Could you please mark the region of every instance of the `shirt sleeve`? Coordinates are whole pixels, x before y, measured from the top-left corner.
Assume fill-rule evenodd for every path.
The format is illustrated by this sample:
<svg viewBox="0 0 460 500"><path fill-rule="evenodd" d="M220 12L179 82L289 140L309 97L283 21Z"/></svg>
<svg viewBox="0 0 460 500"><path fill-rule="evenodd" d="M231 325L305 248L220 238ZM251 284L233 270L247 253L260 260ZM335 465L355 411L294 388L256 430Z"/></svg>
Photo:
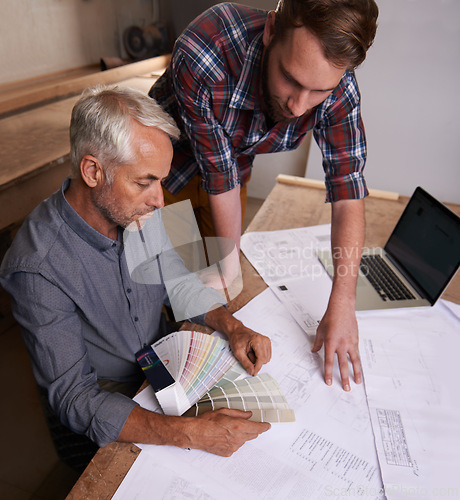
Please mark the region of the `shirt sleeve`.
<svg viewBox="0 0 460 500"><path fill-rule="evenodd" d="M4 282L5 289L13 296L13 312L22 330L23 337L31 359L34 374L38 385L47 390L50 406L59 417L62 423L78 434L84 434L101 447L117 439L130 413L137 404L129 398L119 393L111 393L101 390L97 383L97 374L92 367L81 332L82 318L72 300L55 285L38 273L17 272L11 275Z"/></svg>
<svg viewBox="0 0 460 500"><path fill-rule="evenodd" d="M173 86L178 103L180 115L184 125L184 129L201 172L203 188L210 194L218 194L231 190L240 184L240 178L238 165L233 153L233 149L230 138L216 118L212 105L212 97L210 88L204 81L200 74L206 75L206 71L195 71L191 70L192 62L181 50L177 50L172 61ZM224 77L215 69L216 74L213 78ZM208 57L215 57L211 53Z"/></svg>
<svg viewBox="0 0 460 500"><path fill-rule="evenodd" d="M331 94L316 112L322 116L313 130L314 137L322 152L323 158L323 167L325 174L325 181L327 192L326 201L332 202L344 199L359 199L369 195L363 173L367 155L367 147L364 127L361 115L360 93L353 72L345 75L339 87L337 94Z"/></svg>

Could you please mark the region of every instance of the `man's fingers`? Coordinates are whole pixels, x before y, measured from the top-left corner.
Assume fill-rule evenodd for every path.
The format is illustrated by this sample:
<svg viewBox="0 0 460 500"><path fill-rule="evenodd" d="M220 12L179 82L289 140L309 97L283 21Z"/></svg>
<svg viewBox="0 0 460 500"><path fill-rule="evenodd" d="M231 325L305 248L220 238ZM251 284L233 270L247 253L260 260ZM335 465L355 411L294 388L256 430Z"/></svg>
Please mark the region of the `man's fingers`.
<svg viewBox="0 0 460 500"><path fill-rule="evenodd" d="M235 350L234 354L243 367L247 372L251 376L255 374L255 366L250 359L246 351L242 349L238 349L240 350Z"/></svg>
<svg viewBox="0 0 460 500"><path fill-rule="evenodd" d="M362 382L362 378L361 365L358 351L353 351L348 353L337 353L339 369L342 382L342 386L345 391L351 391L349 376L349 363L348 358L350 359L353 369L354 377L354 381L358 384Z"/></svg>
<svg viewBox="0 0 460 500"><path fill-rule="evenodd" d="M254 359L254 376L259 372L263 365L269 362L271 358L272 353L271 346L271 342L268 337L263 337L253 344L247 356L253 356L249 359Z"/></svg>
<svg viewBox="0 0 460 500"><path fill-rule="evenodd" d="M271 343L268 337L258 335L243 343L237 344L233 347L235 356L250 375L256 375L264 364L268 363L271 358Z"/></svg>
<svg viewBox="0 0 460 500"><path fill-rule="evenodd" d="M209 411L202 414L196 418L211 420L219 420L223 417L226 423L225 427L234 427L242 431L259 434L268 430L272 427L268 422L258 422L249 420L253 412L236 409L222 408L218 410ZM227 418L231 416L231 420Z"/></svg>
<svg viewBox="0 0 460 500"><path fill-rule="evenodd" d="M332 385L333 366L334 364L334 351L326 348L325 351L325 381L327 385Z"/></svg>
<svg viewBox="0 0 460 500"><path fill-rule="evenodd" d="M272 348L270 339L268 337L259 335L261 336L256 337L251 341L250 346L254 353L257 359L260 359L263 364L267 363L270 361L272 353Z"/></svg>
<svg viewBox="0 0 460 500"><path fill-rule="evenodd" d="M338 364L342 382L342 386L345 391L350 391L349 371L348 362L348 358L347 353L343 353L339 354L338 352Z"/></svg>
<svg viewBox="0 0 460 500"><path fill-rule="evenodd" d="M249 439L248 435L253 437L249 438L253 439L263 432L265 432L271 428L271 424L266 422L258 422L249 420L253 412L226 408L222 408L218 410L205 413L202 416L208 415L208 418L212 419L216 419L221 422L223 426L229 429L232 433L240 435L245 440ZM223 417L226 420L219 420Z"/></svg>
<svg viewBox="0 0 460 500"><path fill-rule="evenodd" d="M311 352L315 353L319 351L323 345L323 337L317 331L314 344L311 350Z"/></svg>
<svg viewBox="0 0 460 500"><path fill-rule="evenodd" d="M256 358L256 361L254 365L254 370L253 374L254 376L258 374L260 370L265 363L259 358Z"/></svg>
<svg viewBox="0 0 460 500"><path fill-rule="evenodd" d="M200 430L197 445L192 447L198 448L222 456L229 457L236 451L246 442L254 439L271 428L271 424L264 422L256 422L249 420L253 412L224 408L214 411L209 411L197 417L197 421L206 421ZM192 418L191 421L196 420Z"/></svg>
<svg viewBox="0 0 460 500"><path fill-rule="evenodd" d="M325 361L324 365L325 369L325 383L328 385L332 385L333 379L333 371L335 354L337 354L338 364L343 389L346 391L350 391L349 369L348 360L348 353L339 352L338 350L328 348L326 343L325 350ZM359 375L359 379L361 376L359 358L358 354L354 354L352 358L358 361L356 365ZM353 364L353 365L355 369L355 364Z"/></svg>
<svg viewBox="0 0 460 500"><path fill-rule="evenodd" d="M252 415L252 411L247 411L236 409L224 408L218 409L220 410L206 412L201 415L200 414L200 418L207 419L211 419L216 417L214 416L221 414L229 416L229 417L245 419L248 420Z"/></svg>
<svg viewBox="0 0 460 500"><path fill-rule="evenodd" d="M354 380L356 384L360 384L362 381L362 372L359 354L357 352L354 352L350 353L350 359L352 363L354 376Z"/></svg>

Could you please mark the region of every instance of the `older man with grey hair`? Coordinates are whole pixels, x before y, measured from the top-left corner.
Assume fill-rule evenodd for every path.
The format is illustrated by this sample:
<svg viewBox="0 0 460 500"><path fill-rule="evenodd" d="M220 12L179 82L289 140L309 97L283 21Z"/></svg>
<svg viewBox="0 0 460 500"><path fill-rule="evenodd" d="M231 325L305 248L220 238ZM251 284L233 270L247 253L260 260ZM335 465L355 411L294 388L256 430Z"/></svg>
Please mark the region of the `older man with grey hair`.
<svg viewBox="0 0 460 500"><path fill-rule="evenodd" d="M13 312L20 325L36 378L61 457L67 457L72 465L81 469L90 457L84 456L88 443L97 443L90 452L112 441L140 442L200 449L228 457L245 442L270 428L268 424L249 421L251 413L234 410L219 410L193 418L167 416L144 410L131 399L144 378L136 361L135 353L161 336L161 309L167 298L165 283L142 283L133 280L128 268L123 240L123 229L164 206L161 182L168 175L173 153L171 139L178 138L179 132L173 120L152 99L138 91L115 87L105 87L87 90L74 107L70 126L72 173L59 190L37 207L24 222L4 260L0 272L0 282L13 298ZM271 358L270 339L247 328L226 310L217 291L205 287L196 279L185 279L167 292L185 296L190 301L199 301L204 314L195 319L227 334L233 353L252 376ZM167 239L160 224L158 230L159 238ZM84 435L83 443L75 435ZM174 259L174 252L168 252L169 258Z"/></svg>

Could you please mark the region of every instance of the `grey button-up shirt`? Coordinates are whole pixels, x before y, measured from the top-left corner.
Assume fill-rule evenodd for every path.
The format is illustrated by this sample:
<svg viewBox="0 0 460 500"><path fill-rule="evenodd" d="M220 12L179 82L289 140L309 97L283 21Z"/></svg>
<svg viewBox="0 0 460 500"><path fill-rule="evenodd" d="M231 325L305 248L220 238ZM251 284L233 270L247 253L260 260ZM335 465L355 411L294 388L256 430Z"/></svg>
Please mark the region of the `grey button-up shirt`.
<svg viewBox="0 0 460 500"><path fill-rule="evenodd" d="M0 271L0 284L12 295L14 315L21 326L24 339L30 355L37 383L48 390L50 404L63 423L77 433L85 434L100 446L116 440L136 402L118 393L109 393L100 389L97 383L97 378L118 381L134 381L141 376L134 354L145 345L153 343L157 339L162 305L167 298L164 283L144 284L133 281L128 270L123 243L106 237L88 225L67 202L64 193L70 182L67 178L59 191L43 202L32 212L18 232L2 264ZM208 306L223 302L218 292L203 287L193 274L191 279L178 286L179 293ZM159 241L169 242L163 228L159 235ZM174 258L169 246L168 259ZM175 294L168 286L169 296Z"/></svg>

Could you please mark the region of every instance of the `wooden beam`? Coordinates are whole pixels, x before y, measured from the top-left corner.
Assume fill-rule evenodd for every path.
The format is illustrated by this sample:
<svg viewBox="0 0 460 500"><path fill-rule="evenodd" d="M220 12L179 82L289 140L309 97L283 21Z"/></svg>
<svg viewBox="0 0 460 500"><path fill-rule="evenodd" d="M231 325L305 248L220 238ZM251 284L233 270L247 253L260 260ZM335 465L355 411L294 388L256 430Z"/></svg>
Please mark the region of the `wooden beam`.
<svg viewBox="0 0 460 500"><path fill-rule="evenodd" d="M325 185L324 181L317 180L294 176L283 174L279 174L276 179L278 183L307 187L319 189L325 189ZM382 199L397 201L400 198L398 193L374 189L369 189L369 196Z"/></svg>
<svg viewBox="0 0 460 500"><path fill-rule="evenodd" d="M34 86L32 82L28 85L23 85L7 92L4 89L0 95L0 115L8 113L42 103L69 96L79 94L86 88L99 84L106 84L117 83L126 79L145 74L150 74L154 76L159 76L168 64L170 59L170 55L164 55L132 63L105 71L96 71L88 75L75 78L52 80L45 84L41 84L39 90Z"/></svg>
<svg viewBox="0 0 460 500"><path fill-rule="evenodd" d="M74 96L42 105L36 108L9 116L0 119L0 135L2 139L2 147L0 151L0 229L20 222L36 205L59 187L64 177L69 173L70 167L69 154L70 150L69 137L69 126L72 107L79 97ZM122 80L121 85L138 89L146 93L158 78L151 73ZM106 72L96 74L98 78ZM162 72L164 67L157 72Z"/></svg>

